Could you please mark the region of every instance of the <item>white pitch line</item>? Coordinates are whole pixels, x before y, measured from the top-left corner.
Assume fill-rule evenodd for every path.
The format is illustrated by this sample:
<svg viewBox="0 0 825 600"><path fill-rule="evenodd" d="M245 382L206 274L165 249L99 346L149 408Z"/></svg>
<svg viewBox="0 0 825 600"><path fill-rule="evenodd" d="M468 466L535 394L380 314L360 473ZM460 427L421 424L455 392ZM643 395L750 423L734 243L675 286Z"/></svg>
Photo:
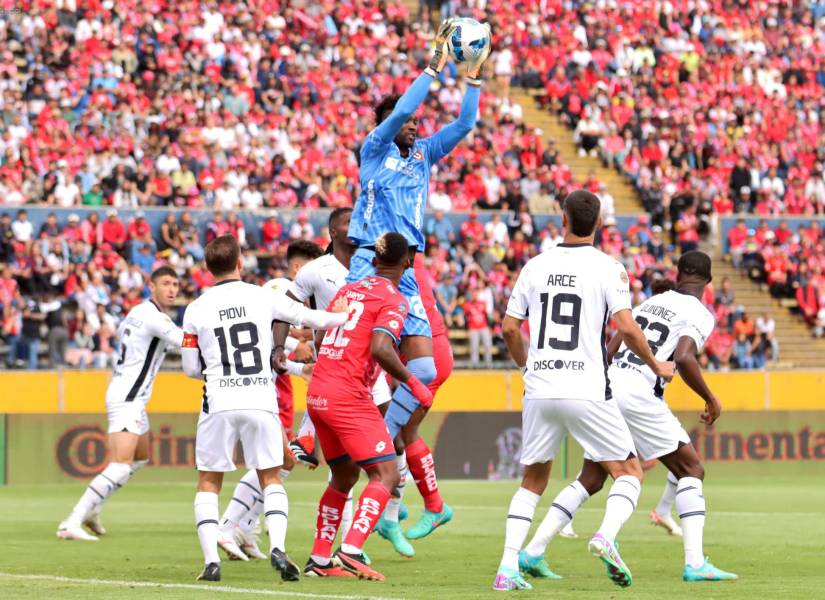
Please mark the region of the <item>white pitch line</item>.
<svg viewBox="0 0 825 600"><path fill-rule="evenodd" d="M94 585L104 585L120 587L134 587L172 589L183 589L234 594L248 594L264 596L273 596L327 600L403 600L401 599L376 596L358 595L317 594L304 592L290 591L281 591L261 589L232 587L221 585L170 583L138 581L91 579L71 578L59 576L0 573L0 578L45 581L60 583Z"/></svg>

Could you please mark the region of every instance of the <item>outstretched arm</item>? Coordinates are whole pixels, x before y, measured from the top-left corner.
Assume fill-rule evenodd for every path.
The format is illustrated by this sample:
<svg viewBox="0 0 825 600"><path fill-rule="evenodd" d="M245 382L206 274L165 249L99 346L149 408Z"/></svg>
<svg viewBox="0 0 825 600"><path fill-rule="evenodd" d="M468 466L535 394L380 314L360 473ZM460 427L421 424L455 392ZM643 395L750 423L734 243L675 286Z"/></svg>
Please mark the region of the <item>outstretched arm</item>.
<svg viewBox="0 0 825 600"><path fill-rule="evenodd" d="M458 118L444 127L429 138L430 148L430 163L435 163L452 151L461 140L472 130L476 123L480 96L480 83L474 83L474 80L467 79L467 88L462 103L460 114Z"/></svg>

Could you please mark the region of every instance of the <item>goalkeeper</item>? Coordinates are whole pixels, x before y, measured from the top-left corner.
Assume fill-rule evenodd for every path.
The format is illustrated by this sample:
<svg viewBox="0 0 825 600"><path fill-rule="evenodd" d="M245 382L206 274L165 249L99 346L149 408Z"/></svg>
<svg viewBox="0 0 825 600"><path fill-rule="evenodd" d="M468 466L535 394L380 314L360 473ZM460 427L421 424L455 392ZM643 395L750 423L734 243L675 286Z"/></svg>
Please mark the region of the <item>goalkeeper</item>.
<svg viewBox="0 0 825 600"><path fill-rule="evenodd" d="M430 64L401 97L389 96L382 99L375 108L376 127L369 133L360 149L360 194L355 203L348 234L358 247L351 261L347 283L355 282L375 273L373 263L375 241L386 232L399 232L407 239L412 264L415 253L424 251L424 213L428 203L429 181L432 166L449 153L475 126L479 104L481 67L491 51L489 28L486 49L475 61L467 61L467 85L459 117L428 138L417 139L418 121L415 112L427 96L431 85L445 66L449 56L447 41L456 29L453 20L448 18L439 27ZM410 371L426 385L436 378L430 327L412 268L403 273L399 289L409 303L410 313L405 321L400 347ZM402 384L395 391L384 418L393 440L420 405L408 387ZM397 509L385 512L389 527L382 527L382 536L387 537L401 554L412 555L412 549L397 524ZM427 520L436 526L449 521L452 511L444 504L444 514ZM406 475L406 464L402 448L397 447L402 478Z"/></svg>

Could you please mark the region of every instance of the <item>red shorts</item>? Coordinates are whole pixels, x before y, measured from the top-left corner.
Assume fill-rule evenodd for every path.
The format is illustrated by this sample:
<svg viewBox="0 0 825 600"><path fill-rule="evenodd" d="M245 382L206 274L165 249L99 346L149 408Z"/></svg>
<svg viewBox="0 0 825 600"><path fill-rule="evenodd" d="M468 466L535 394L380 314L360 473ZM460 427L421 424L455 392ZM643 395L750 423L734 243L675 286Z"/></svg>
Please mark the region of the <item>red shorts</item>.
<svg viewBox="0 0 825 600"><path fill-rule="evenodd" d="M280 421L287 433L288 437L291 437L294 420L294 414L293 391L289 374L280 374L276 376L275 382L277 393L277 398Z"/></svg>
<svg viewBox="0 0 825 600"><path fill-rule="evenodd" d="M436 371L436 378L427 386L434 397L440 387L448 378L452 371L454 363L452 350L447 333L432 337L433 355Z"/></svg>
<svg viewBox="0 0 825 600"><path fill-rule="evenodd" d="M314 395L307 395L307 409L316 429L316 434L325 459L330 465L350 459L363 467L389 460L394 460L396 456L393 444L383 418L369 395L361 399L331 399Z"/></svg>

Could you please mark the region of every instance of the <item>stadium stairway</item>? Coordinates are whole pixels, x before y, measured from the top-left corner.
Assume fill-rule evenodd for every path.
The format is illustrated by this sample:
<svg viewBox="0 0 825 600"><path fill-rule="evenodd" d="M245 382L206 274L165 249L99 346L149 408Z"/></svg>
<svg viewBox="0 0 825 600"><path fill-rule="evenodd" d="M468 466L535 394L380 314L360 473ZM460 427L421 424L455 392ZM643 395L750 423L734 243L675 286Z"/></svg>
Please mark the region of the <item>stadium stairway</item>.
<svg viewBox="0 0 825 600"><path fill-rule="evenodd" d="M779 345L779 359L775 366L779 368L810 368L825 369L825 339L815 339L806 324L796 315L790 312L789 308L795 305L795 301L777 300L771 297L766 288L748 278L744 270L734 268L728 256L722 256L717 252L713 264L714 283L718 287L725 276L731 280L735 295L734 305L744 305L749 315L755 319L765 312L770 313L776 323L776 332Z"/></svg>
<svg viewBox="0 0 825 600"><path fill-rule="evenodd" d="M522 106L524 123L529 127L542 129L542 138L545 142L549 139L554 139L563 160L569 167L575 179L585 179L591 170L595 172L598 179L607 184L608 190L615 199L615 214L631 214L643 211L642 206L634 189L621 174L614 169L605 167L598 157L579 156L577 148L573 141L572 132L552 113L538 106L529 90L511 89L511 99Z"/></svg>

